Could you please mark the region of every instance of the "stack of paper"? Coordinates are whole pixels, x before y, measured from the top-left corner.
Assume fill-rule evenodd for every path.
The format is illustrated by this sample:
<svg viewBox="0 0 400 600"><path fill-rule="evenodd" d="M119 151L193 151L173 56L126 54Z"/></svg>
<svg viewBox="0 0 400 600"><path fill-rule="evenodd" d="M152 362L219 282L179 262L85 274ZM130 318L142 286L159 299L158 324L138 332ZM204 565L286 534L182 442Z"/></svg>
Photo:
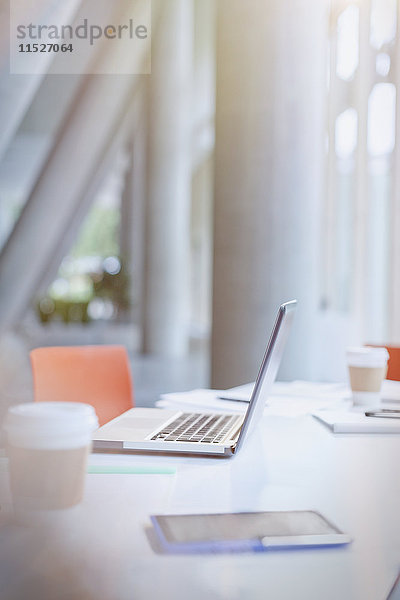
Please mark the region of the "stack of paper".
<svg viewBox="0 0 400 600"><path fill-rule="evenodd" d="M325 400L329 399L337 401L351 398L351 392L348 386L342 383L322 383L297 380L292 382L274 382L272 393L273 396L298 397L306 399L312 399ZM224 398L229 399L229 398L242 401L249 401L254 387L254 382L221 391L220 390L219 395Z"/></svg>
<svg viewBox="0 0 400 600"><path fill-rule="evenodd" d="M296 417L312 414L335 432L363 431L370 432L394 431L400 430L400 420L395 423L391 420L366 417L361 412L351 412L351 391L346 384L295 381L290 383L282 382L275 382L270 396L264 411L264 415L275 416ZM227 390L196 389L186 392L163 394L160 400L156 403L158 407L171 408L196 412L215 412L244 413L247 407L254 383ZM385 402L400 402L400 382L384 381L382 393ZM240 401L223 399L229 397L240 397Z"/></svg>
<svg viewBox="0 0 400 600"><path fill-rule="evenodd" d="M268 399L264 414L270 415L295 417L309 414L315 410L340 408L348 404L349 393L347 387L341 384L321 384L306 382L294 382L288 383L276 382L273 387L271 395ZM244 400L230 400L221 398L236 397L236 390L243 391L245 385L228 390L197 389L186 392L163 394L156 404L159 407L196 411L244 413L248 406L248 402ZM255 384L248 384L248 388Z"/></svg>
<svg viewBox="0 0 400 600"><path fill-rule="evenodd" d="M391 380L385 380L382 385L382 402L396 402L400 403L400 382Z"/></svg>
<svg viewBox="0 0 400 600"><path fill-rule="evenodd" d="M400 433L400 419L371 417L366 417L364 412L354 411L349 410L347 411L338 411L314 412L313 416L325 425L329 427L335 433Z"/></svg>

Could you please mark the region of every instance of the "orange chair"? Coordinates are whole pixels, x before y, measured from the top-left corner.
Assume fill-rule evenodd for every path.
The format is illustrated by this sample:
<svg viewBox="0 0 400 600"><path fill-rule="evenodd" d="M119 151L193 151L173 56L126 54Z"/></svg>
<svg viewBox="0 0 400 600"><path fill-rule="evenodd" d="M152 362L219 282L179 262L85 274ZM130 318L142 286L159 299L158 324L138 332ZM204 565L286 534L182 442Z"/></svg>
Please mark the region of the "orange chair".
<svg viewBox="0 0 400 600"><path fill-rule="evenodd" d="M385 347L388 351L389 354L388 367L386 378L390 380L400 381L400 347L386 345L382 344L381 347ZM367 344L368 346L377 347L377 344Z"/></svg>
<svg viewBox="0 0 400 600"><path fill-rule="evenodd" d="M400 347L389 346L385 346L389 353L388 370L387 375L387 379L400 381Z"/></svg>
<svg viewBox="0 0 400 600"><path fill-rule="evenodd" d="M126 349L121 346L73 346L71 347L43 347L32 350L30 354L33 376L35 401L75 401L88 403L94 407L98 417L100 426L129 409L133 407L133 390L129 364Z"/></svg>

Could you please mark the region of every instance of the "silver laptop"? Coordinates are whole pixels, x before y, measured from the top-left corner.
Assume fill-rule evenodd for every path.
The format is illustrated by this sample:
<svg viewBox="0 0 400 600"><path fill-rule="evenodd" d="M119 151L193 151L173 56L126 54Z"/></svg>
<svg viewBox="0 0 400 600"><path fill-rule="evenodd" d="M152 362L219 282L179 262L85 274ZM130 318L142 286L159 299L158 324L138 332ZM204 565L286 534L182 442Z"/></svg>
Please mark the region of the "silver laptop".
<svg viewBox="0 0 400 600"><path fill-rule="evenodd" d="M132 408L98 429L93 438L93 449L100 451L137 452L150 453L154 452L199 455L231 456L237 453L251 432L260 422L267 399L279 368L296 307L298 302L294 300L281 305L263 358L248 407L244 415L230 414L197 413L151 408Z"/></svg>

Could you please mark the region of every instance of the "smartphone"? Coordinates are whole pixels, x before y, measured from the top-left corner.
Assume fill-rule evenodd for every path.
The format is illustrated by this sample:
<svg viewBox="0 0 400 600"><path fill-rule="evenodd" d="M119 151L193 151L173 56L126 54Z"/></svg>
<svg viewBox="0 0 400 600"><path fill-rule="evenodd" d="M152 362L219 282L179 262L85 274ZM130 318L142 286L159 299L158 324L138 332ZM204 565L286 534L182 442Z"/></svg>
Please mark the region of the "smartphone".
<svg viewBox="0 0 400 600"><path fill-rule="evenodd" d="M287 548L343 545L351 542L351 538L317 512L309 510L305 511L283 511L201 514L173 515L151 515L152 524L164 550L171 553L226 552L263 551L274 548Z"/></svg>

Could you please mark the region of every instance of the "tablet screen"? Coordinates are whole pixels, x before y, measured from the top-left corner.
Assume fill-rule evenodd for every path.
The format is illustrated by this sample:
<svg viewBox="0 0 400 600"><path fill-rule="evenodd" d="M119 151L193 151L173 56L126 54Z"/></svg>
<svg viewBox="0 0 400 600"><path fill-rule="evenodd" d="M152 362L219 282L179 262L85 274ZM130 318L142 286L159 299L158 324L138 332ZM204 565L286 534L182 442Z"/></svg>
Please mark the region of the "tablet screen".
<svg viewBox="0 0 400 600"><path fill-rule="evenodd" d="M157 516L156 519L166 540L170 543L192 543L199 542L259 539L265 537L278 537L338 534L342 533L318 513L313 511L278 511L274 512L244 513L205 514L189 515L171 515Z"/></svg>

